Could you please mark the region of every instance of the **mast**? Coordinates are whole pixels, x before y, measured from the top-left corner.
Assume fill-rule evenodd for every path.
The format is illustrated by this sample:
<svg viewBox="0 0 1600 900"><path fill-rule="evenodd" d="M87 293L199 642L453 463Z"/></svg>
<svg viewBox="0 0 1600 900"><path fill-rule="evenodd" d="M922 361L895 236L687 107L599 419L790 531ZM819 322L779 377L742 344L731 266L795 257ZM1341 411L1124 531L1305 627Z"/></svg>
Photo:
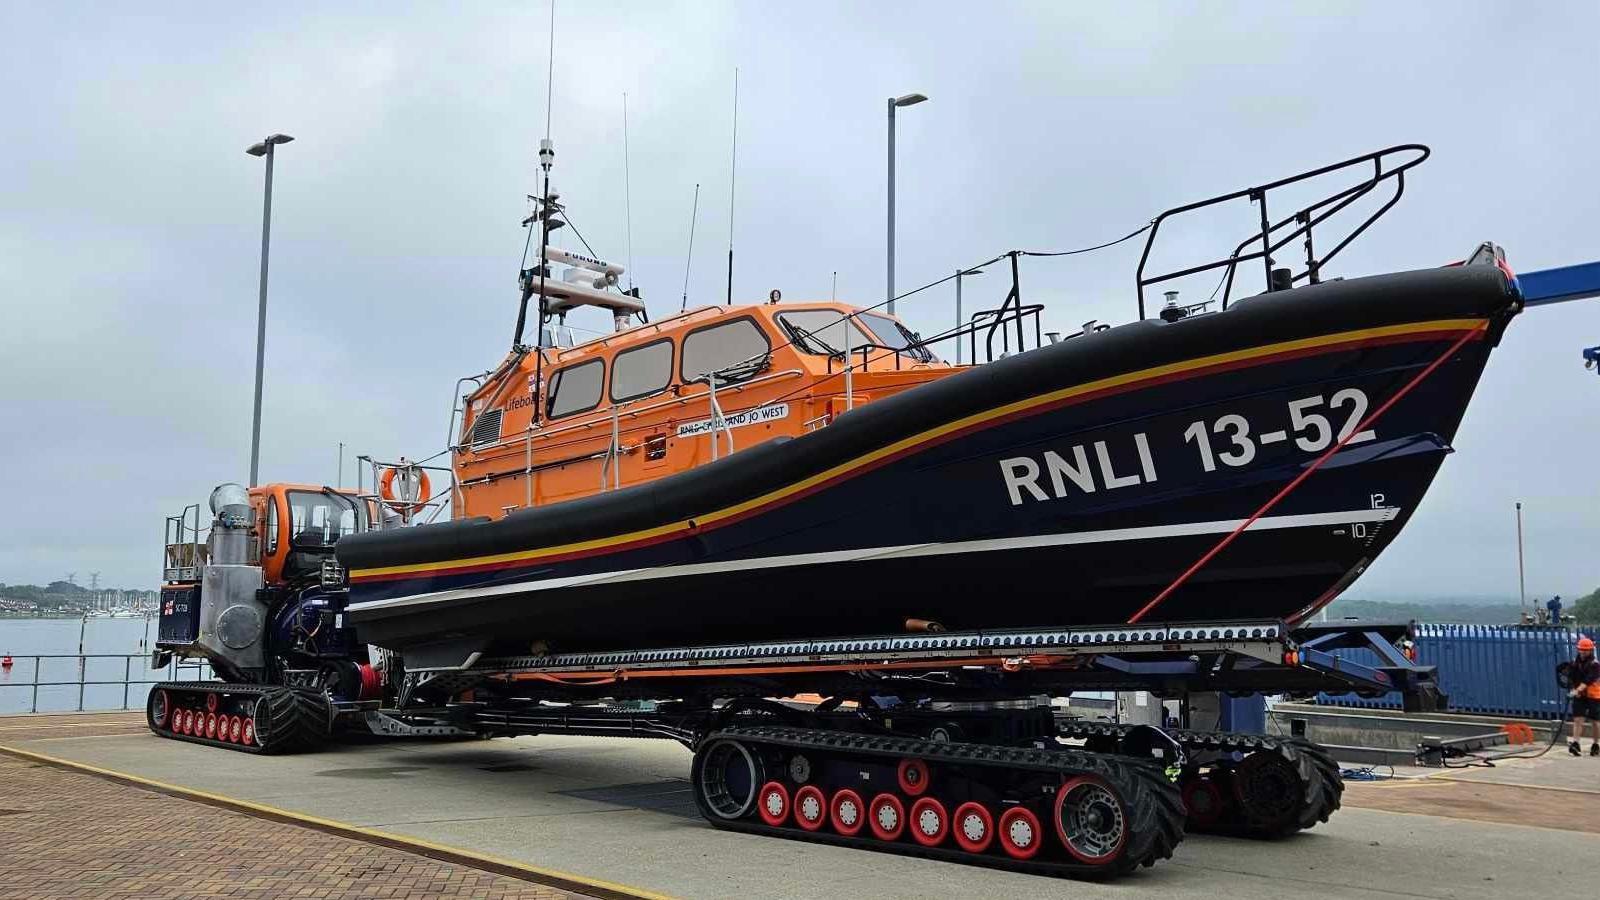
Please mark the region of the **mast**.
<svg viewBox="0 0 1600 900"><path fill-rule="evenodd" d="M734 250L733 245L737 163L738 92L738 69L736 66L734 76L732 142L730 173L730 205L726 305L732 305L732 285Z"/></svg>

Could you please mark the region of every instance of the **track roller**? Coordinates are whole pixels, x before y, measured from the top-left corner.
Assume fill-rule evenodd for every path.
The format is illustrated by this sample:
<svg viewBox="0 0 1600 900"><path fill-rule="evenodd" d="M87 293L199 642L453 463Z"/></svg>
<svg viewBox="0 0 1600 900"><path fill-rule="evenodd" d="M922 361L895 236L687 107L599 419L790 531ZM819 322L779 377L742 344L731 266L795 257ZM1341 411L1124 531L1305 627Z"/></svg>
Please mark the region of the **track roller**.
<svg viewBox="0 0 1600 900"><path fill-rule="evenodd" d="M147 725L156 735L253 753L276 754L313 749L330 735L331 711L325 695L276 686L229 684L214 682L171 682L154 685L147 701Z"/></svg>
<svg viewBox="0 0 1600 900"><path fill-rule="evenodd" d="M835 730L760 725L725 728L700 740L692 766L691 781L701 813L716 827L1042 873L1098 877L1121 874L1170 856L1183 834L1183 809L1179 792L1160 767L1148 761L1078 751L969 744ZM805 784L796 784L795 773L804 774Z"/></svg>

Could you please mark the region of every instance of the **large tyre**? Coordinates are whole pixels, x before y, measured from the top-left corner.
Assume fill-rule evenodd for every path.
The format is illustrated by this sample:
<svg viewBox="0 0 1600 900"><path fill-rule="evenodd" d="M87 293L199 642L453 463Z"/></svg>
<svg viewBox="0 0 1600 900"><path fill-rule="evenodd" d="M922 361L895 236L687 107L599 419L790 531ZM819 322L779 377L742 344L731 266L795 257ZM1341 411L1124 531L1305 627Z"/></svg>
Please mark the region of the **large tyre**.
<svg viewBox="0 0 1600 900"><path fill-rule="evenodd" d="M1247 831L1256 837L1283 838L1327 821L1341 803L1343 785L1338 764L1328 752L1316 744L1300 739L1289 739L1280 750L1262 749L1252 754L1234 770L1235 795Z"/></svg>
<svg viewBox="0 0 1600 900"><path fill-rule="evenodd" d="M1306 803L1301 812L1297 830L1309 829L1320 822L1327 822L1333 812L1340 808L1344 786L1339 765L1330 753L1319 745L1304 739L1291 739L1289 743L1297 756L1303 778L1307 779Z"/></svg>
<svg viewBox="0 0 1600 900"><path fill-rule="evenodd" d="M255 739L264 754L280 754L304 751L319 746L329 735L331 718L329 705L326 697L318 693L298 691L288 688L276 687L267 690L257 701L253 717Z"/></svg>
<svg viewBox="0 0 1600 900"><path fill-rule="evenodd" d="M1124 845L1115 860L1105 866L1105 875L1122 875L1140 866L1151 866L1159 860L1170 858L1174 850L1184 837L1186 817L1180 792L1158 764L1142 761L1120 760L1118 777L1109 781L1120 796L1127 821L1127 833Z"/></svg>

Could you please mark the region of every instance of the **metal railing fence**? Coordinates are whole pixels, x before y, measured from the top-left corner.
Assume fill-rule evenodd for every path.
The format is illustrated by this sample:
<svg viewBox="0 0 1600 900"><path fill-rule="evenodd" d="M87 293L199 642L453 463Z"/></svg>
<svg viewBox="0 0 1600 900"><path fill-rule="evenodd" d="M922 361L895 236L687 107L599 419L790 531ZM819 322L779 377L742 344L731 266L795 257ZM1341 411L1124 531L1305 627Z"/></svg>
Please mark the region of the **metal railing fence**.
<svg viewBox="0 0 1600 900"><path fill-rule="evenodd" d="M1578 639L1584 635L1596 637L1596 630L1548 626L1503 626L1448 624L1418 624L1416 638L1417 664L1436 666L1439 688L1448 695L1450 711L1539 719L1563 719L1569 707L1567 693L1557 685L1555 667L1574 658ZM1398 692L1375 697L1320 693L1316 699L1317 704L1349 707L1395 709L1403 708ZM1336 655L1359 663L1376 664L1371 650L1336 650Z"/></svg>
<svg viewBox="0 0 1600 900"><path fill-rule="evenodd" d="M181 661L175 658L160 670L149 669L150 654L38 654L6 657L12 665L0 669L0 713L8 707L3 701L9 692L23 690L29 691L28 713L39 713L40 688L76 688L76 707L43 710L47 712L60 712L117 709L131 709L132 690L135 685L152 685L162 681L185 680L209 680L214 677L210 665L203 661ZM89 687L122 687L120 706L85 706ZM49 670L59 671L65 666L54 661L73 660L76 678L61 679ZM116 674L119 666L109 660L120 660L121 678L107 677L100 672L91 673L91 667L103 670L109 665L111 676ZM47 673L55 680L44 680ZM145 697L140 696L141 707Z"/></svg>

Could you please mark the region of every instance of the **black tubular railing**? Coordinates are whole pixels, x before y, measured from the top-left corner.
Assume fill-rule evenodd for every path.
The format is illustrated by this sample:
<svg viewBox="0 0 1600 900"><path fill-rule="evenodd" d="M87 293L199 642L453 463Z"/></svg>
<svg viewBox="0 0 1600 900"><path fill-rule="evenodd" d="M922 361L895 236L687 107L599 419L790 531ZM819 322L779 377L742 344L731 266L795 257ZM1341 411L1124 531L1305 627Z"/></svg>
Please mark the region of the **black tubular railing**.
<svg viewBox="0 0 1600 900"><path fill-rule="evenodd" d="M1300 280L1318 284L1322 267L1399 201L1405 186L1405 172L1426 160L1432 151L1422 144L1402 144L1362 155L1256 187L1252 187L1167 210L1152 220L1136 276L1140 320L1145 318L1145 287L1206 271L1227 267L1223 282L1222 307L1226 309L1238 264L1261 258L1267 291L1287 289ZM1198 265L1146 277L1145 272L1153 245L1163 223L1172 216L1244 198L1259 206L1260 230L1241 241L1228 257ZM1371 174L1359 182L1300 209L1274 223L1268 214L1268 193L1274 190L1347 169L1362 167L1371 164ZM1374 191L1385 182L1393 182L1393 194L1322 256L1317 257L1312 238L1312 229ZM1297 274L1291 269L1274 270L1273 253L1298 238L1304 237L1305 269ZM1245 248L1258 241L1261 247L1245 253ZM1279 232L1291 226L1296 226L1279 236Z"/></svg>

